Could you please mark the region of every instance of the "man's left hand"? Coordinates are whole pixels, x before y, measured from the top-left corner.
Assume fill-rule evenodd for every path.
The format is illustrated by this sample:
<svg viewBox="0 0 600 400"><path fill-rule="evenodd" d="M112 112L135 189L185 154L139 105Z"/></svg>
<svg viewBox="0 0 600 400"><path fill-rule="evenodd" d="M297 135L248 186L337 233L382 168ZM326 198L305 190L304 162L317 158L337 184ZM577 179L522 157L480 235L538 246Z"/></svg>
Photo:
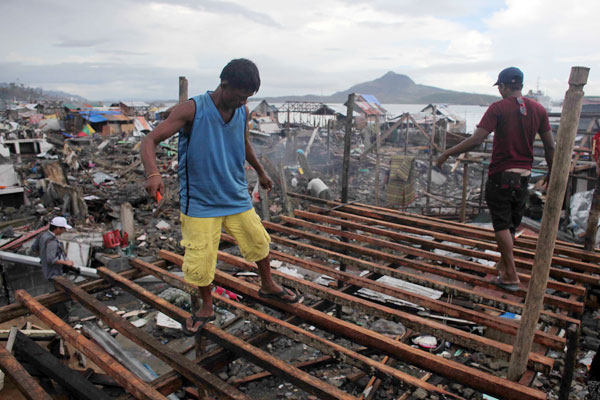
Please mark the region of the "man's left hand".
<svg viewBox="0 0 600 400"><path fill-rule="evenodd" d="M543 190L547 191L550 179L550 172L549 172L543 177L541 185Z"/></svg>
<svg viewBox="0 0 600 400"><path fill-rule="evenodd" d="M441 168L442 166L446 161L449 157L446 153L447 152L444 152L437 158L436 163L437 168Z"/></svg>
<svg viewBox="0 0 600 400"><path fill-rule="evenodd" d="M268 177L266 173L262 173L264 174L259 175L259 182L262 188L268 191L270 191L272 188L273 184L272 180Z"/></svg>

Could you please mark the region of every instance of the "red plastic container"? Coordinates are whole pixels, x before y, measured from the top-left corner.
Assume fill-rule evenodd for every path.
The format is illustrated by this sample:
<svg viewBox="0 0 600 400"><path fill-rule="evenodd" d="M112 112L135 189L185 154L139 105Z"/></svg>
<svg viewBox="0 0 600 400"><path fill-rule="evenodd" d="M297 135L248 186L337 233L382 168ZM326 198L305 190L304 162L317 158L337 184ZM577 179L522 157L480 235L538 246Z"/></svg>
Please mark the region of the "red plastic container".
<svg viewBox="0 0 600 400"><path fill-rule="evenodd" d="M113 248L121 246L121 238L119 230L113 230L115 231L110 231L103 234L103 239L105 249L106 248Z"/></svg>

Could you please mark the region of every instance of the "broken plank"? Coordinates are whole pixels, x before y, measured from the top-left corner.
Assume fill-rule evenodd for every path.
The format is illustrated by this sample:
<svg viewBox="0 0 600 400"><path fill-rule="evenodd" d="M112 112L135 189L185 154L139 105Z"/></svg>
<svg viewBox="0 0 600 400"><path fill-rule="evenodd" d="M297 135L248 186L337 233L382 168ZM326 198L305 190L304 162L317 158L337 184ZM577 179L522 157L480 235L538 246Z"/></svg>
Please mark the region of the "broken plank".
<svg viewBox="0 0 600 400"><path fill-rule="evenodd" d="M237 337L219 329L212 324L206 324L201 334L231 351L247 359L266 370L270 371L275 375L280 376L308 392L324 399L341 399L356 400L354 397L276 358L262 350L255 347ZM103 267L97 270L102 275L114 280L120 286L135 296L150 304L179 322L184 323L191 314L162 299L138 285Z"/></svg>
<svg viewBox="0 0 600 400"><path fill-rule="evenodd" d="M77 287L69 280L64 277L56 277L54 282L74 299L86 307L110 326L134 342L147 350L168 364L199 387L208 386L208 390L217 393L221 398L246 400L248 397L204 369L199 367L187 358L161 343L142 329L137 328L89 294Z"/></svg>
<svg viewBox="0 0 600 400"><path fill-rule="evenodd" d="M102 400L108 400L110 397L88 381L79 373L72 370L61 362L48 351L36 343L24 334L18 331L14 347L19 357L32 364L46 376L54 380L64 388L77 399Z"/></svg>
<svg viewBox="0 0 600 400"><path fill-rule="evenodd" d="M400 382L419 387L429 392L456 397L431 385L424 385L413 377L403 372L396 370L349 349L304 330L294 325L253 309L223 296L215 296L214 299L227 305L247 318L264 326L269 330L283 334L294 340L299 341L335 358L366 371L373 372L380 377L392 377ZM195 293L197 289L186 283L184 279L168 272L161 271L151 265L140 260L134 260L133 264L145 271L159 277L173 286L188 292ZM222 274L218 270L216 274Z"/></svg>
<svg viewBox="0 0 600 400"><path fill-rule="evenodd" d="M129 392L139 399L150 400L167 400L165 397L140 379L125 368L97 345L75 330L38 302L30 295L25 291L20 289L15 292L15 297L21 302L34 314L58 333L67 341L90 359L112 377Z"/></svg>
<svg viewBox="0 0 600 400"><path fill-rule="evenodd" d="M507 400L545 399L546 395L539 391L492 375L411 347L395 341L391 338L356 325L330 316L301 304L288 304L268 299L261 298L258 294L258 287L217 270L215 277L216 282L245 295L300 317L333 333L337 333L365 346L375 348L397 358L434 372L481 391L495 395L500 395ZM223 252L219 252L219 259L244 269L256 270L256 266L242 259ZM160 256L179 265L183 263L183 257L171 252L161 251ZM291 277L285 276L286 280Z"/></svg>
<svg viewBox="0 0 600 400"><path fill-rule="evenodd" d="M14 384L27 400L53 400L44 390L40 385L25 369L16 359L4 346L0 346L0 367L11 379Z"/></svg>

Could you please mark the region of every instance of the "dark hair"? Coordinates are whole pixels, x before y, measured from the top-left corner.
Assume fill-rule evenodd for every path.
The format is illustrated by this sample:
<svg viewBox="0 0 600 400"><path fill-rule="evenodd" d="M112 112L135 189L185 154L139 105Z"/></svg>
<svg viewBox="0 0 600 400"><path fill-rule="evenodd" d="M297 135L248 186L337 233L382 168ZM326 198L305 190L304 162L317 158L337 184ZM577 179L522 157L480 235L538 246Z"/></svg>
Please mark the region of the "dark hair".
<svg viewBox="0 0 600 400"><path fill-rule="evenodd" d="M260 86L260 78L257 66L251 61L247 59L241 58L232 60L224 67L220 75L220 79L228 82L233 88L247 90L256 93Z"/></svg>
<svg viewBox="0 0 600 400"><path fill-rule="evenodd" d="M502 83L505 87L512 91L517 91L522 90L523 86L523 84L521 83Z"/></svg>
<svg viewBox="0 0 600 400"><path fill-rule="evenodd" d="M61 227L54 225L50 224L49 226L49 230L52 231L57 230L55 229L61 228Z"/></svg>

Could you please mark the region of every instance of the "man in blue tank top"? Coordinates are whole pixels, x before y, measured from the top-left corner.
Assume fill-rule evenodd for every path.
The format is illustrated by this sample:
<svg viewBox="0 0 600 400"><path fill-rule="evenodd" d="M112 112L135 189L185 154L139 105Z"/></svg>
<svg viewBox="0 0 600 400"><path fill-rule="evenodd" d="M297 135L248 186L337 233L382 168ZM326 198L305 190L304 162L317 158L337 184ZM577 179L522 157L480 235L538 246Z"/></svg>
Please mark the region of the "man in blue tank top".
<svg viewBox="0 0 600 400"><path fill-rule="evenodd" d="M182 268L186 282L199 287L202 299L202 308L195 311L183 326L184 332L192 335L200 331L205 324L215 319L212 303L211 284L214 278L219 244L222 228L235 238L242 254L246 260L257 263L261 280L259 296L289 303L297 303L303 299L293 291L275 284L271 276L269 254L270 239L251 203L246 180L244 165L246 161L256 170L260 184L265 190L271 190L272 183L255 155L249 139L247 99L258 91L260 84L259 72L255 64L247 59L235 59L225 66L220 75L221 82L215 91L196 96L174 107L167 118L143 139L140 152L146 173L146 190L155 199L157 192L164 192L164 185L156 164L156 145L179 132L178 144L180 195L181 245L186 249Z"/></svg>

